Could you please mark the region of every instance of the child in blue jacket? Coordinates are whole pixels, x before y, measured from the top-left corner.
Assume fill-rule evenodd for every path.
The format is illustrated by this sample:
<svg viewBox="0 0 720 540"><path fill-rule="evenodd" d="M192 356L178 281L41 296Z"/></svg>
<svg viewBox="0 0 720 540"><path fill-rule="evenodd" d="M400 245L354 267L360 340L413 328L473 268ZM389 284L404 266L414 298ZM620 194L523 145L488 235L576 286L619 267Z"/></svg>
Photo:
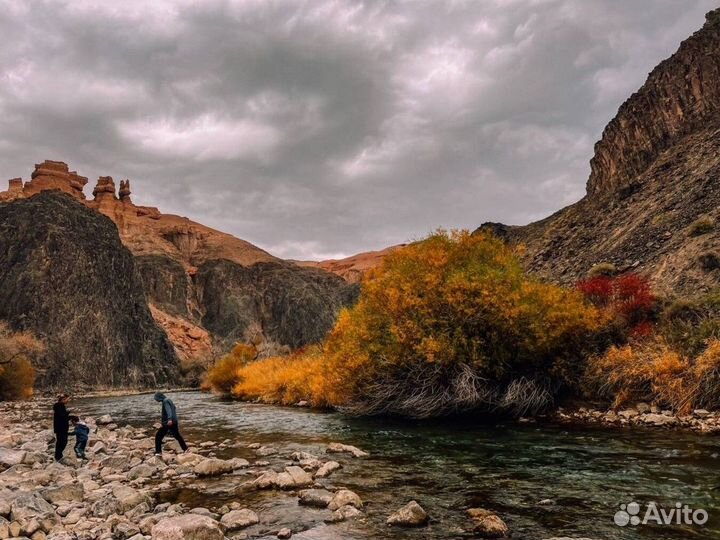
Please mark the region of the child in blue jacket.
<svg viewBox="0 0 720 540"><path fill-rule="evenodd" d="M70 416L70 420L75 431L68 434L71 435L75 435L76 439L76 443L74 449L76 456L80 459L87 459L85 455L85 449L89 440L90 428L76 416Z"/></svg>

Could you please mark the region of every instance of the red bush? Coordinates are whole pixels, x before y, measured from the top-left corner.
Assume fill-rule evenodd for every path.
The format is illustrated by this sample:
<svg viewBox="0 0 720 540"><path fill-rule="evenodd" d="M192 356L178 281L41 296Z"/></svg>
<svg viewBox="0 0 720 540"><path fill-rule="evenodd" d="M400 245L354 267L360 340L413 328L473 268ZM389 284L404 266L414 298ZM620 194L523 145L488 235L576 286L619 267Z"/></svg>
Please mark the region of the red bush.
<svg viewBox="0 0 720 540"><path fill-rule="evenodd" d="M629 273L616 277L600 276L578 282L577 287L590 302L599 307L609 310L613 316L621 318L628 327L632 337L644 337L652 333L652 318L656 300L648 280L644 277L633 273Z"/></svg>

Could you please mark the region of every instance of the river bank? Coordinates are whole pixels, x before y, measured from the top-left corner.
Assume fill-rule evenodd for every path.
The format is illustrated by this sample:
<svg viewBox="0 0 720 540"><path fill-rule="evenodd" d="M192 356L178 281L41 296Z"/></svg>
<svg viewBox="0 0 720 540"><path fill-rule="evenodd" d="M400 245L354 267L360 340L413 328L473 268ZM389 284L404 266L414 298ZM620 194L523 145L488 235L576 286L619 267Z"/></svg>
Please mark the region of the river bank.
<svg viewBox="0 0 720 540"><path fill-rule="evenodd" d="M645 403L639 403L632 407L615 410L604 410L585 407L571 408L560 407L547 416L553 421L565 424L579 424L602 425L610 427L630 428L634 427L690 430L697 433L712 434L720 432L720 412L697 409L688 414L679 415L670 410L664 409ZM521 418L521 422L535 421L535 419Z"/></svg>
<svg viewBox="0 0 720 540"><path fill-rule="evenodd" d="M29 402L0 404L0 538L28 538L32 540L210 540L257 538L329 539L342 537L338 525L349 520L364 521L367 511L360 495L343 486L342 478L347 462L367 458L369 454L354 446L337 442L327 443L324 453L317 455L280 446L232 440L194 440L188 452L182 453L174 439L166 440L163 456L153 455L153 430L118 424L109 414L83 418L93 430L86 461L73 456L72 440L61 463L52 459L53 433L47 429L50 401L37 399ZM247 503L252 493L265 492L264 498L295 496L299 509L322 519L323 524L308 529L298 519L298 527L275 527L276 516L261 516ZM478 537L504 537L510 532L502 519L490 511L474 508L467 511L467 530L457 532ZM399 502L396 511L387 510L387 527L420 527L431 519L416 501ZM221 504L194 505L166 501L184 490L217 492L218 488L235 499ZM254 458L222 458L217 456L238 447L254 454Z"/></svg>
<svg viewBox="0 0 720 540"><path fill-rule="evenodd" d="M714 480L720 476L720 461L714 438L685 429L666 430L642 425L609 429L605 424L559 424L548 417L520 423L508 418L481 421L474 417L418 421L389 418L359 418L303 407L286 407L225 400L200 392L170 393L178 407L183 434L191 446L191 456L177 454L175 442L169 442L161 464L150 454L159 405L147 394L81 398L70 401L70 411L96 423L92 443L88 464L51 464L50 400L0 405L0 449L4 457L26 452L19 465L0 465L0 500L7 501L22 492L34 492L51 506L62 526L73 526L70 536L53 537L44 529L29 533L21 527L34 527L31 519L17 525L28 538L57 540L103 538L151 540L156 519L204 515L225 537L272 540L285 528L301 540L426 540L479 538L469 509L484 509L506 523L514 540L544 540L556 538L636 539L643 528L619 528L612 520L620 505L633 501L656 501L670 509L677 501L708 510L720 507L720 494ZM334 510L299 504L301 499L318 497L320 506L343 489L355 493L363 504L340 522L332 522ZM644 530L655 539L720 538L720 525L712 519L703 529L680 525ZM414 499L425 511L429 520L416 528L387 525L391 515ZM240 529L224 530L222 520L227 511L239 510L245 518L257 516L258 522ZM54 489L83 484L80 500L47 502ZM331 443L350 445L369 453L365 456L328 452ZM149 496L148 507L124 509L120 499ZM285 468L298 467L311 478L311 486L293 486L301 471ZM316 473L332 461L342 466L325 477ZM100 517L105 508L123 510L114 517ZM0 515L15 521L11 506L7 514L0 505ZM204 468L217 470L217 475L205 475ZM413 504L406 513L411 517L416 515ZM253 483L262 477L263 489ZM476 519L489 515L477 510ZM305 489L322 491L302 495Z"/></svg>

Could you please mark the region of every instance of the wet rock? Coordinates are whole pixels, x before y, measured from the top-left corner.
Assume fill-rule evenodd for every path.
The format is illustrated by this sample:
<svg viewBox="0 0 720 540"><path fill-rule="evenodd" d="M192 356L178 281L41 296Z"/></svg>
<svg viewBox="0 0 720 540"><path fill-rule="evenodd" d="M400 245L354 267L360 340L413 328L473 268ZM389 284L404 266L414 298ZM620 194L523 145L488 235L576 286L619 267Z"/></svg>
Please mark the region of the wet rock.
<svg viewBox="0 0 720 540"><path fill-rule="evenodd" d="M472 508L467 510L468 515L472 521L473 525L473 533L483 538L502 538L508 536L510 532L508 527L500 517L488 510L480 508Z"/></svg>
<svg viewBox="0 0 720 540"><path fill-rule="evenodd" d="M277 536L278 539L285 540L289 539L292 537L292 533L291 529L287 528L283 528L278 531Z"/></svg>
<svg viewBox="0 0 720 540"><path fill-rule="evenodd" d="M328 506L332 500L334 495L330 491L323 489L307 489L299 492L299 497L298 504L306 506L311 506L320 508L324 508Z"/></svg>
<svg viewBox="0 0 720 540"><path fill-rule="evenodd" d="M315 478L325 478L331 475L335 471L341 468L341 466L338 462L334 461L329 461L320 466L320 467L315 474Z"/></svg>
<svg viewBox="0 0 720 540"><path fill-rule="evenodd" d="M363 505L361 498L354 492L346 489L342 489L335 493L327 507L331 510L336 510L345 505L350 505L361 509Z"/></svg>
<svg viewBox="0 0 720 540"><path fill-rule="evenodd" d="M238 530L258 523L259 519L257 514L251 510L247 509L243 509L239 510L232 510L221 517L221 524L225 526L229 530Z"/></svg>
<svg viewBox="0 0 720 540"><path fill-rule="evenodd" d="M267 489L272 488L277 486L279 481L278 478L279 474L275 471L271 470L265 472L252 482L252 486L258 489Z"/></svg>
<svg viewBox="0 0 720 540"><path fill-rule="evenodd" d="M327 448L327 452L332 453L348 453L352 454L355 458L366 457L370 455L366 452L365 452L354 446L348 445L343 444L334 442L329 444Z"/></svg>
<svg viewBox="0 0 720 540"><path fill-rule="evenodd" d="M339 508L332 513L331 517L325 520L328 523L335 523L345 521L349 519L357 517L362 515L362 512L354 506L350 505L346 505Z"/></svg>
<svg viewBox="0 0 720 540"><path fill-rule="evenodd" d="M152 540L224 540L224 533L218 522L205 516L188 514L184 515L164 518L152 527L151 532Z"/></svg>
<svg viewBox="0 0 720 540"><path fill-rule="evenodd" d="M224 460L213 458L206 459L198 463L194 468L194 472L199 476L217 476L228 473L233 472L233 464Z"/></svg>
<svg viewBox="0 0 720 540"><path fill-rule="evenodd" d="M278 453L278 449L271 447L262 446L255 451L258 456L266 457L267 456L274 455Z"/></svg>
<svg viewBox="0 0 720 540"><path fill-rule="evenodd" d="M313 483L312 477L305 471L301 468L297 466L290 466L285 468L285 472L290 475L292 479L292 483L294 487L302 487L310 485Z"/></svg>
<svg viewBox="0 0 720 540"><path fill-rule="evenodd" d="M429 518L425 511L417 502L413 500L390 516L386 521L388 525L410 527L422 526L422 525L426 524Z"/></svg>

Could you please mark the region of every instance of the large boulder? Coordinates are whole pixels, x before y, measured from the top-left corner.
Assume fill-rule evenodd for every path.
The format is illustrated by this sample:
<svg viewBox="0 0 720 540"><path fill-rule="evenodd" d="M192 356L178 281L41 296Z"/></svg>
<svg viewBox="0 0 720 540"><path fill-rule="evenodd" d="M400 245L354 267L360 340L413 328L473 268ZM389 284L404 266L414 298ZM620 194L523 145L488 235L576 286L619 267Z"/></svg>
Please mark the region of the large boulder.
<svg viewBox="0 0 720 540"><path fill-rule="evenodd" d="M152 527L151 532L152 540L224 540L224 533L218 522L208 517L195 514L188 514L184 515L164 518Z"/></svg>
<svg viewBox="0 0 720 540"><path fill-rule="evenodd" d="M11 503L11 519L15 521L23 521L49 514L55 515L54 508L43 498L36 492L31 492L18 495Z"/></svg>
<svg viewBox="0 0 720 540"><path fill-rule="evenodd" d="M330 453L350 453L354 458L366 457L370 454L354 446L350 445L346 445L341 443L334 442L329 444L328 443L327 452Z"/></svg>

